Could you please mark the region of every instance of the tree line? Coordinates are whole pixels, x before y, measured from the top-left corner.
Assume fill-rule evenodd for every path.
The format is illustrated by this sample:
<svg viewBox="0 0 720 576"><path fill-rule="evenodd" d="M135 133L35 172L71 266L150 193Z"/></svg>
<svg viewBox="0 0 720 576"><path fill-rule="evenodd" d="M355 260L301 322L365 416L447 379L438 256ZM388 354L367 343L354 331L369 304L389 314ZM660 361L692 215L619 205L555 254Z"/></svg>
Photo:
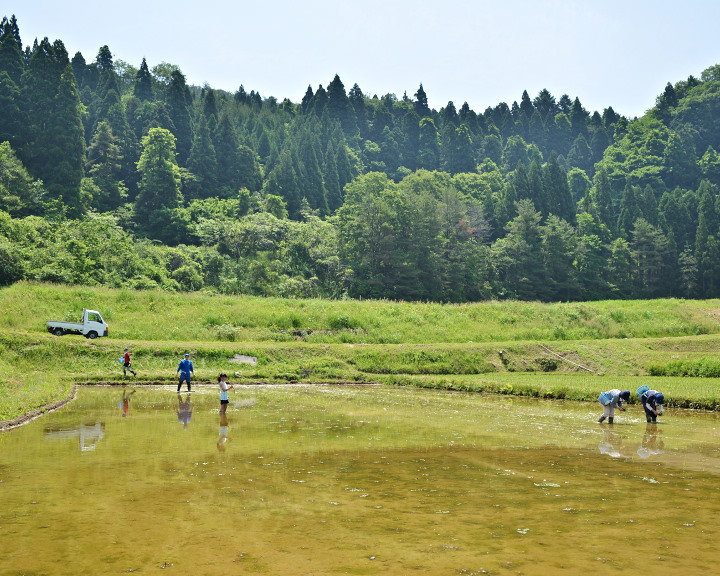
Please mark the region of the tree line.
<svg viewBox="0 0 720 576"><path fill-rule="evenodd" d="M344 296L461 302L490 298L569 300L671 296L716 297L720 283L720 158L720 66L711 67L696 78L670 83L643 117L628 119L610 108L589 113L577 97L555 97L547 90L475 113L467 104L431 109L422 83L413 95L367 95L356 83L347 91L338 74L325 86L309 87L300 103L263 96L241 85L235 93L189 85L178 66L162 62L150 68L144 58L138 68L115 58L105 45L90 63L79 51L71 59L61 40L41 39L23 47L17 20L5 17L0 24L0 285L23 279L177 290L211 289L229 293L335 298Z"/></svg>

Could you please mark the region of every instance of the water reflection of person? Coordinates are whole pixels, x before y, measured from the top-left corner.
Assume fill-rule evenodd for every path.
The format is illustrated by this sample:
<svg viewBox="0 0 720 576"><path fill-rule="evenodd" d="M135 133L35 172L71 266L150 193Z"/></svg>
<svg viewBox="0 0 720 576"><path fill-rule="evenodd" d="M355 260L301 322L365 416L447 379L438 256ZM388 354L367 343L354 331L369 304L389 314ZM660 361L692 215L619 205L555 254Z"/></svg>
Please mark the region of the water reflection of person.
<svg viewBox="0 0 720 576"><path fill-rule="evenodd" d="M664 445L663 432L657 428L657 424L652 422L647 422L646 429L641 444L636 453L642 458L648 458L655 455L662 454L664 451Z"/></svg>
<svg viewBox="0 0 720 576"><path fill-rule="evenodd" d="M222 413L220 415L219 437L218 438L217 445L218 451L223 452L226 450L227 444L231 441L228 437L228 422L226 414Z"/></svg>
<svg viewBox="0 0 720 576"><path fill-rule="evenodd" d="M184 402L180 393L177 394L178 402L178 408L176 409L176 413L178 417L178 421L183 424L183 428L187 429L191 419L192 415L191 395L188 393Z"/></svg>
<svg viewBox="0 0 720 576"><path fill-rule="evenodd" d="M601 454L606 454L611 457L615 458L622 457L623 442L623 438L617 433L610 428L603 427L603 435L604 433L603 441L597 446Z"/></svg>
<svg viewBox="0 0 720 576"><path fill-rule="evenodd" d="M137 391L133 390L128 394L126 388L123 388L123 395L119 405L122 411L122 417L127 417L129 410L130 397Z"/></svg>

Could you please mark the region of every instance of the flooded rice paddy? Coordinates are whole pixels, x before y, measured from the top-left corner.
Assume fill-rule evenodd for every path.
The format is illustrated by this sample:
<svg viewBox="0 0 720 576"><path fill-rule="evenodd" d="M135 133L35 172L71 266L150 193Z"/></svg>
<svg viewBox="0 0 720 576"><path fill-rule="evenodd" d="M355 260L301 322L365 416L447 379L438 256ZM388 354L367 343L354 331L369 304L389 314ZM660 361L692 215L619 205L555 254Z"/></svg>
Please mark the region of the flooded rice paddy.
<svg viewBox="0 0 720 576"><path fill-rule="evenodd" d="M218 392L213 386L178 396L173 389L132 388L82 388L74 402L23 427L0 435L0 574L262 574L285 575L386 574L713 574L720 548L720 418L715 414L668 409L657 425L646 425L640 406L617 415L615 426L597 424L600 405L378 387L286 387L241 387L232 392L226 420L218 415Z"/></svg>

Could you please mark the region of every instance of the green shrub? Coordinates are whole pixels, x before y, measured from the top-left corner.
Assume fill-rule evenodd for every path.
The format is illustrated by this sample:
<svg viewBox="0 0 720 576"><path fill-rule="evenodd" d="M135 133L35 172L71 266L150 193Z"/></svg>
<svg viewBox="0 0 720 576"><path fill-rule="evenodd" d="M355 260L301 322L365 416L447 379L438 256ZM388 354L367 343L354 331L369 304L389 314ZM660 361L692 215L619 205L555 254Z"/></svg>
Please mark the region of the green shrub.
<svg viewBox="0 0 720 576"><path fill-rule="evenodd" d="M648 371L651 376L671 376L688 377L711 378L716 378L720 377L720 360L703 358L694 360L672 360L664 364L653 364L649 366Z"/></svg>

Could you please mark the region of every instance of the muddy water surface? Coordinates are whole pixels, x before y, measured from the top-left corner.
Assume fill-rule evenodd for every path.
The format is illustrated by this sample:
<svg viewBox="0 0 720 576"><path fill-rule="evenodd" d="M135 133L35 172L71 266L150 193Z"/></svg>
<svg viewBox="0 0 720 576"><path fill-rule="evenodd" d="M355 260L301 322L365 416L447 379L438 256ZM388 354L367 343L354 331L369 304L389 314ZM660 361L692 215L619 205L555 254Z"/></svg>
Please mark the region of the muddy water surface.
<svg viewBox="0 0 720 576"><path fill-rule="evenodd" d="M118 388L80 389L76 401L19 429L0 435L0 574L282 574L713 574L720 549L720 419L716 414L668 410L657 425L647 425L637 405L618 415L614 427L596 424L600 405L401 389L293 386L239 388L233 395L226 419L219 418L217 390L209 388L178 396L172 389L139 388L132 396Z"/></svg>

